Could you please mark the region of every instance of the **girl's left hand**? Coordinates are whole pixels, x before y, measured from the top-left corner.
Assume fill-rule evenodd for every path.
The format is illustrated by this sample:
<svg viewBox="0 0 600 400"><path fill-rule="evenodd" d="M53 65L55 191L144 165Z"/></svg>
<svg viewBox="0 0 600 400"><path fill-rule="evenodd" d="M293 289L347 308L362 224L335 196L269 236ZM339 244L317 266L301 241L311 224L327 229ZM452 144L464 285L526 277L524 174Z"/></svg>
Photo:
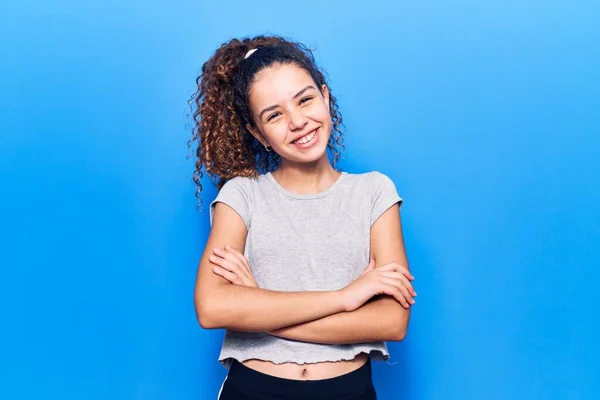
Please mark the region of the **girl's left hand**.
<svg viewBox="0 0 600 400"><path fill-rule="evenodd" d="M221 276L230 282L234 284L258 288L258 286L251 272L251 270L247 260L244 255L227 244L224 249L217 248L213 249L213 253L209 258L210 262L214 264L213 271L216 274Z"/></svg>

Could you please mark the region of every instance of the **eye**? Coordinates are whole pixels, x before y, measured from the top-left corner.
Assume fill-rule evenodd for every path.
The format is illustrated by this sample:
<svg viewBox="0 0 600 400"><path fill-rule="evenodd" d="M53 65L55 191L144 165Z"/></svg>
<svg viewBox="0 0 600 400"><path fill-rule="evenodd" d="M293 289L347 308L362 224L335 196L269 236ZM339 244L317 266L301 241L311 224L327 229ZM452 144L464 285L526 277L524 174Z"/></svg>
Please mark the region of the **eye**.
<svg viewBox="0 0 600 400"><path fill-rule="evenodd" d="M305 97L300 100L300 104L303 104L309 101L313 98L312 96L309 96Z"/></svg>
<svg viewBox="0 0 600 400"><path fill-rule="evenodd" d="M271 114L267 117L267 121L270 121L276 117L279 116L279 112L274 112L276 113Z"/></svg>

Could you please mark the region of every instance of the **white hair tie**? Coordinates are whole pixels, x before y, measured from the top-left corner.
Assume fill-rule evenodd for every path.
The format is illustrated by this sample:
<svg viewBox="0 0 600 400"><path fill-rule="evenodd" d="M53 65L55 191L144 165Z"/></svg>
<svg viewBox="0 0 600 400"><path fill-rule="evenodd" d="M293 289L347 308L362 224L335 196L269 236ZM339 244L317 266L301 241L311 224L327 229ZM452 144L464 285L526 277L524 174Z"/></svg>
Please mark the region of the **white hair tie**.
<svg viewBox="0 0 600 400"><path fill-rule="evenodd" d="M244 58L245 59L246 59L251 55L258 49L256 48L254 49L252 49L247 52Z"/></svg>

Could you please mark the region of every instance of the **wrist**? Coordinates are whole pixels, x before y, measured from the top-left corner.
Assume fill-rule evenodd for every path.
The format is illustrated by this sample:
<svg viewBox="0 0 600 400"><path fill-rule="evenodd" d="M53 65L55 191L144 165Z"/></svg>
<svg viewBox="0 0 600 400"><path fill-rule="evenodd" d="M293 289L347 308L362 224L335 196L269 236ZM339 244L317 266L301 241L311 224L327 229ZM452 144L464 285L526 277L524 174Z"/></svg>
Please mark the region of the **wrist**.
<svg viewBox="0 0 600 400"><path fill-rule="evenodd" d="M345 294L345 293L344 289L338 289L340 290L333 291L333 298L334 298L333 302L336 306L336 313L344 312L348 312L348 307L346 303Z"/></svg>

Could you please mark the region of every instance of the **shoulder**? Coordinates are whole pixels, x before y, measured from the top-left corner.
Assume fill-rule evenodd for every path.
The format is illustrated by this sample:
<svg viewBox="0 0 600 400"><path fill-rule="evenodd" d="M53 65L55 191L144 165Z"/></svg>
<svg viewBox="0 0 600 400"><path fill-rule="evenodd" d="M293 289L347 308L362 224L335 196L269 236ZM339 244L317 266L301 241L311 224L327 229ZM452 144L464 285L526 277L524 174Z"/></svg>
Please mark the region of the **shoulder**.
<svg viewBox="0 0 600 400"><path fill-rule="evenodd" d="M223 203L234 209L242 218L247 227L250 225L251 213L253 202L253 187L256 183L256 179L251 177L243 177L239 176L231 179L224 183L217 195L210 205L210 215L211 225L213 219L217 203Z"/></svg>
<svg viewBox="0 0 600 400"><path fill-rule="evenodd" d="M394 185L392 179L387 175L379 171L374 170L369 172L359 173L348 173L350 179L354 185L358 185L362 188L369 188L371 189L379 187L384 186Z"/></svg>
<svg viewBox="0 0 600 400"><path fill-rule="evenodd" d="M375 182L380 181L392 181L390 177L384 173L379 171L374 170L367 173L370 177L371 181Z"/></svg>
<svg viewBox="0 0 600 400"><path fill-rule="evenodd" d="M217 198L225 196L235 195L243 197L249 202L255 197L255 193L259 191L259 186L264 185L262 175L256 178L252 177L235 176L237 177L232 178L225 183L218 192Z"/></svg>
<svg viewBox="0 0 600 400"><path fill-rule="evenodd" d="M249 177L237 176L233 178L228 180L219 191L220 192L224 190L228 190L234 188L245 190L252 190L252 185L256 180L255 178Z"/></svg>
<svg viewBox="0 0 600 400"><path fill-rule="evenodd" d="M369 202L371 211L371 225L388 209L393 205L397 203L402 206L403 200L399 195L393 180L387 175L379 171L370 171L365 173L355 174L350 174L354 181L353 184L354 188Z"/></svg>

